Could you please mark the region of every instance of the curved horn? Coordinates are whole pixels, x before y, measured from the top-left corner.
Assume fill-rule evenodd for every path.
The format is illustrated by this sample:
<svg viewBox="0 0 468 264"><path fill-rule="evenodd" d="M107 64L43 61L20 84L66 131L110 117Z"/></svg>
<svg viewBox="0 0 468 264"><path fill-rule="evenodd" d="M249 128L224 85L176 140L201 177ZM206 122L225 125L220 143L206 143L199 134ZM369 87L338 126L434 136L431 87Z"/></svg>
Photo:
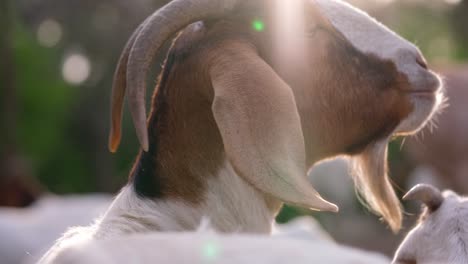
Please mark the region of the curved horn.
<svg viewBox="0 0 468 264"><path fill-rule="evenodd" d="M418 184L405 194L403 198L405 200L417 200L423 202L432 212L438 209L442 203L444 199L440 191L436 188L431 185L425 184Z"/></svg>
<svg viewBox="0 0 468 264"><path fill-rule="evenodd" d="M127 42L125 47L119 59L115 73L114 72L111 100L111 126L108 145L110 152L116 152L120 143L121 139L121 124L123 108L123 104L126 90L126 86L127 78L126 78L128 58L137 36L141 30L148 20L147 18L133 33L130 38Z"/></svg>
<svg viewBox="0 0 468 264"><path fill-rule="evenodd" d="M138 138L144 151L148 151L148 140L146 120L145 98L146 82L148 71L153 60L158 51L168 38L187 25L199 20L221 16L234 8L238 0L174 0L150 16L137 35L129 56L127 66L127 93L130 109Z"/></svg>

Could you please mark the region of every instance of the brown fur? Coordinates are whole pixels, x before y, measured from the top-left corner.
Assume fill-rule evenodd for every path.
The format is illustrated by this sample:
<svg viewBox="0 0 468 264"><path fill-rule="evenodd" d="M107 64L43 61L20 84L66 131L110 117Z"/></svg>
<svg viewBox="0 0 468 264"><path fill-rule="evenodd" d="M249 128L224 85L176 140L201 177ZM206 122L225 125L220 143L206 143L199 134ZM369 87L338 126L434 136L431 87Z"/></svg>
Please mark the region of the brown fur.
<svg viewBox="0 0 468 264"><path fill-rule="evenodd" d="M210 85L204 65L197 65L204 53L198 46L203 46L199 37L205 34L204 29L200 32L195 30L191 32L196 26L192 26L175 42L166 61L165 66L153 99L151 114L148 122L150 146L148 153L141 152L131 175L136 185L138 193L140 188L157 188L149 191L150 195L160 198L171 197L180 198L189 202L199 202L201 197L206 179L200 176L207 177L214 176L223 159L223 151L222 142L211 112L211 99L206 95ZM139 180L144 184L153 183L153 186L138 186ZM150 178L149 182L141 177ZM197 172L204 172L202 176Z"/></svg>
<svg viewBox="0 0 468 264"><path fill-rule="evenodd" d="M194 203L200 202L209 176L214 178L225 157L223 142L212 114L213 92L208 72L210 65L219 56L223 56L227 45L241 45L256 49L259 55L272 66L291 87L295 96L306 143L307 166L311 166L319 160L341 154L359 154L369 145L389 136L401 120L411 112L412 108L406 94L408 82L404 76L398 73L392 61L383 61L370 54L363 54L355 48L324 19L316 17L308 17L308 23L319 25L313 31L314 51L300 61L296 61L295 67L282 67L274 61L272 45L273 15L250 8L242 10L227 19L191 25L178 37L170 51L161 77L153 98L151 114L148 122L150 146L148 153L140 152L131 174L131 181L140 195L153 198L175 198ZM258 17L266 21L267 28L263 33L251 30L250 21Z"/></svg>

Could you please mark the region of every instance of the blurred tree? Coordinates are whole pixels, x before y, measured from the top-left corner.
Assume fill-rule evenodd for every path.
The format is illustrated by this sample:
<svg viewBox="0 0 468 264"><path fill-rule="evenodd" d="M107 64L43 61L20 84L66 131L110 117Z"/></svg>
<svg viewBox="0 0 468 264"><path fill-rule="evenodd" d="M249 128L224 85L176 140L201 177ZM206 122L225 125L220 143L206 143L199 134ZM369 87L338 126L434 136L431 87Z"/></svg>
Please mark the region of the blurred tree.
<svg viewBox="0 0 468 264"><path fill-rule="evenodd" d="M52 191L58 193L100 191L115 192L124 182L138 147L134 133L127 114L125 114L123 132L125 137L117 155L111 155L107 150L107 138L109 119L108 110L113 71L121 50L132 31L145 17L167 1L136 0L131 2L123 0L72 0L68 1L52 0L19 0L11 3L19 12L16 29L13 33L13 49L17 67L21 72L21 76L18 80L18 96L22 106L18 114L20 146L33 162L33 167L41 181ZM91 73L85 82L75 84L65 83L60 74L63 70L64 63L71 54L80 54L89 62ZM60 38L56 45L44 46L38 34L45 23L51 21L61 30ZM163 56L159 56L155 63L154 73L158 73Z"/></svg>
<svg viewBox="0 0 468 264"><path fill-rule="evenodd" d="M12 56L11 39L12 35L11 31L12 25L12 14L10 1L7 0L0 3L0 29L2 33L2 37L0 40L0 57L2 58L0 66L0 72L2 88L0 91L1 95L1 126L0 133L2 133L0 139L1 148L0 150L2 155L9 155L5 153L15 152L16 134L16 119L17 121L16 113L17 111L16 106L17 100L16 100L14 63Z"/></svg>
<svg viewBox="0 0 468 264"><path fill-rule="evenodd" d="M457 53L458 59L463 60L468 60L468 0L463 0L454 8L449 16L451 20L453 27L454 32L454 36L457 41Z"/></svg>
<svg viewBox="0 0 468 264"><path fill-rule="evenodd" d="M2 37L0 40L0 70L0 83L2 86L0 90L0 192L0 206L26 206L32 203L40 192L37 183L31 179L29 170L18 150L17 123L18 102L17 98L15 77L16 75L11 41L12 37L13 15L13 10L10 0L0 1L0 32L2 32Z"/></svg>

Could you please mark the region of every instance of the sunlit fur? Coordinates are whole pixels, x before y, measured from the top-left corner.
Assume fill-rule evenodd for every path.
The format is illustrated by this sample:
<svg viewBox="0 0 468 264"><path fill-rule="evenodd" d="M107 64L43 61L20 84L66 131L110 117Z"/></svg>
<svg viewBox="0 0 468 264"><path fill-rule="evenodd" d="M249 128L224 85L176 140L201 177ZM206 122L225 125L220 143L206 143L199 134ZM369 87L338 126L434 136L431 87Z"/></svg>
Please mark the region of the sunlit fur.
<svg viewBox="0 0 468 264"><path fill-rule="evenodd" d="M361 51L368 54L373 54L378 57L384 59L389 59L396 64L397 70L405 75L416 90L439 85L441 81L439 77L432 72L414 63L417 58L424 60L418 48L413 44L405 40L371 17L362 11L341 0L310 0L317 2L336 28L341 31L354 46ZM435 99L419 95L412 95L411 100L415 107L411 115L401 122L395 132L402 134L407 134L416 132L426 125L426 124L437 111L444 100L442 92L438 92Z"/></svg>
<svg viewBox="0 0 468 264"><path fill-rule="evenodd" d="M197 229L204 218L207 218L217 231L226 232L263 233L270 233L274 220L274 216L279 208L279 202L274 210L264 201L264 197L236 175L229 163L225 163L218 173L217 179L209 182L204 202L196 207L176 199L169 199L158 201L149 201L136 196L132 186L124 187L104 215L97 220L92 226L72 228L62 237L56 243L42 259L39 263L49 263L56 258L58 253L71 246L93 240L109 239L137 233L145 233L159 230L178 232ZM238 199L240 194L243 199Z"/></svg>
<svg viewBox="0 0 468 264"><path fill-rule="evenodd" d="M442 193L444 200L438 209L432 212L426 209L422 213L420 220L417 224L408 234L399 247L395 255L393 263L398 264L410 264L414 263L421 264L437 264L444 263L457 264L468 263L468 198L460 196L451 191L445 191Z"/></svg>
<svg viewBox="0 0 468 264"><path fill-rule="evenodd" d="M397 71L406 77L409 85L404 90L423 91L427 89L432 91L440 86L440 78L432 72L427 70L427 65L420 65L425 63L419 50L416 46L402 38L363 12L340 0L316 0L333 25L344 34L349 41L358 49L367 54L371 54L382 59L389 59L395 64ZM376 143L376 147L370 147L354 160L356 185L373 209L384 216L394 229L398 229L401 218L398 200L391 189L391 185L388 179L386 166L386 143L390 137L382 138ZM407 94L406 99L412 104L412 111L393 130L391 134L408 135L418 131L427 124L434 114L440 107L443 101L443 96L440 89L436 94ZM374 162L362 162L371 160ZM375 159L380 156L380 160Z"/></svg>
<svg viewBox="0 0 468 264"><path fill-rule="evenodd" d="M306 180L306 170L320 160L339 155L349 155L355 157L358 164L356 183L373 209L384 217L395 231L399 229L401 220L399 204L386 174L386 144L403 120L413 120L404 132L411 132L426 120L436 104L435 93L439 85L438 78L425 69L414 47L361 12L339 1L318 1L320 5L304 0L300 6L306 21L298 28L283 28L279 32L289 32L287 43L294 43L291 38L302 45L301 53L296 52L295 46L272 44L282 40L275 25L279 19L270 0L242 1L233 12L223 18L192 24L179 35L170 50L153 97L151 114L148 120L148 151L140 151L130 175L129 184L116 199L106 215L91 231L96 239L138 232L193 230L202 217L209 217L215 229L230 232L237 231L257 233L269 233L273 221L283 202L313 209L336 211L336 206L324 201ZM414 55L414 59L403 63L400 56L380 55L362 45L369 42L383 49L388 41ZM265 31L252 30L251 22L257 18L265 22ZM345 28L346 21L351 24L357 22L363 27ZM422 95L413 93L427 88L433 91ZM423 82L414 82L420 75L425 77ZM61 250L59 244L53 251Z"/></svg>
<svg viewBox="0 0 468 264"><path fill-rule="evenodd" d="M372 264L389 264L389 259L381 254L353 248L335 243L313 220L305 218L286 225L279 225L278 230L272 237L249 234L224 234L218 233L205 223L195 232L176 232L135 234L110 240L100 240L77 243L69 246L64 250L52 258L54 264L87 263L112 264L123 264L132 263L145 264L164 263L179 264L192 263L196 264L209 263L227 264L250 263L260 264L281 263L288 263L292 261L296 264L322 263L345 264L367 263Z"/></svg>

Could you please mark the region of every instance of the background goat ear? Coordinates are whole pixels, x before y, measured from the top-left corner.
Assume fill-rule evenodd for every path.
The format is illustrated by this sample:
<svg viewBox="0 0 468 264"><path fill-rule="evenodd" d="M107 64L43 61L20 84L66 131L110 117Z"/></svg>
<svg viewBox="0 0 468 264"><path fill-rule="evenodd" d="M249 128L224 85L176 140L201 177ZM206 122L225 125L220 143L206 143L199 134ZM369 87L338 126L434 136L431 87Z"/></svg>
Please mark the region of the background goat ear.
<svg viewBox="0 0 468 264"><path fill-rule="evenodd" d="M252 50L241 50L237 48L225 52L211 68L210 72L214 91L214 100L212 108L216 122L222 137L227 157L238 174L255 187L263 192L287 203L316 210L337 211L337 206L322 199L306 178L305 149L300 119L292 91L288 85L275 73L273 69Z"/></svg>

